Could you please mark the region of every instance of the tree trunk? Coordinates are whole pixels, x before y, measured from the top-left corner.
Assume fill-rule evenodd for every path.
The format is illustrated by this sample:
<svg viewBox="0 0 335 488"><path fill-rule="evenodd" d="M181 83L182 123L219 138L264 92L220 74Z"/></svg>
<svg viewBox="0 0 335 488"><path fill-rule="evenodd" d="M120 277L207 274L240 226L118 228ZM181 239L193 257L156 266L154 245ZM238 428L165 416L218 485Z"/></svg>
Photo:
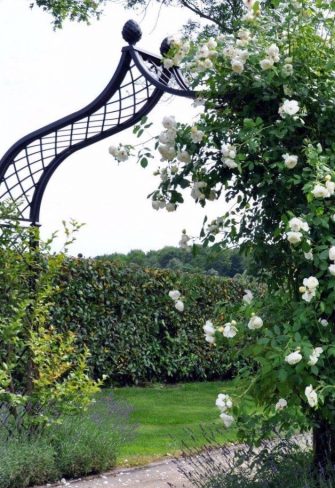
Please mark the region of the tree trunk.
<svg viewBox="0 0 335 488"><path fill-rule="evenodd" d="M318 473L326 473L328 468L335 466L335 424L332 424L325 420L318 417L317 425L313 429L313 464L314 470Z"/></svg>

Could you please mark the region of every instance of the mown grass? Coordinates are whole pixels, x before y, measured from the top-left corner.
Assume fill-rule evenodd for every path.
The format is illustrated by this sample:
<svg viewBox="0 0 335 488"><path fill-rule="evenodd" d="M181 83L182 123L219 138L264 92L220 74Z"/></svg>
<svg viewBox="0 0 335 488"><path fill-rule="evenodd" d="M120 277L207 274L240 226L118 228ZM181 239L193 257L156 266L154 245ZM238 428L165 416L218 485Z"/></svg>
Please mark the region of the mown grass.
<svg viewBox="0 0 335 488"><path fill-rule="evenodd" d="M232 442L236 440L233 429L226 430L219 418L219 412L215 405L216 396L222 391L229 392L235 389L234 383L230 382L215 381L217 382L200 382L172 385L155 385L147 387L130 387L116 388L112 390L116 399L126 401L133 409L130 421L137 425L136 435L133 440L122 447L119 454L118 465L132 466L146 463L165 456L176 455L180 452L184 441L196 447L200 447L208 443L201 434L202 429L207 430L220 427L221 432L216 436L216 440L221 442ZM189 430L197 437L191 441Z"/></svg>

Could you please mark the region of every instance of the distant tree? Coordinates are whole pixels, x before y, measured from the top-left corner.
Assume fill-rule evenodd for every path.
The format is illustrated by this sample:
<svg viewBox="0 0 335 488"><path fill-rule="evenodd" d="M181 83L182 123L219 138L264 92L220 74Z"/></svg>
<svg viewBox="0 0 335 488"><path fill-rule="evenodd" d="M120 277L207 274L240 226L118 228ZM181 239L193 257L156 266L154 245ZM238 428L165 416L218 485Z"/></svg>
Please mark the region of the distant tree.
<svg viewBox="0 0 335 488"><path fill-rule="evenodd" d="M80 22L88 22L93 18L99 19L102 12L102 7L106 4L106 0L29 0L30 6L32 9L35 5L52 14L53 20L53 25L55 29L62 28L64 20L68 20Z"/></svg>

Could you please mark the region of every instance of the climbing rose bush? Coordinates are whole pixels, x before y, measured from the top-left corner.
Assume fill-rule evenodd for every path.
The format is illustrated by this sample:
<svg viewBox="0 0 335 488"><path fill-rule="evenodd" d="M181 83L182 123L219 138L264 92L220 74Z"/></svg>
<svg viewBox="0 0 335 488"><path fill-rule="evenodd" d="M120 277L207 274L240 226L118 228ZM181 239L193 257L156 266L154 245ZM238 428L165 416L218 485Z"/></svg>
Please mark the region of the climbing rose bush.
<svg viewBox="0 0 335 488"><path fill-rule="evenodd" d="M264 8L258 1L245 0L245 13L233 34L222 34L206 39L202 37L182 50L175 43L164 58L164 65L181 65L199 94L196 104L203 105L203 110L192 125L179 123L173 115L164 117L162 133L157 137L155 158L159 160L158 187L151 195L153 207L158 210L176 211L188 193L202 208L210 201L222 198L231 208L212 222L205 222L200 236L205 245L216 242L229 246L240 246L242 252L253 255L254 273L267 287L262 297L247 290L240 306L230 306L226 303L218 304L216 317L209 317L204 327L204 340L211 346L224 344L234 349L242 337L247 337L245 355L257 362L257 367L244 368L240 376L247 389L231 400L230 410L219 405L224 426L236 425L240 438L255 441L277 429L315 429L316 457L321 434L332 439L332 455L335 460L335 378L333 365L335 353L334 333L335 269L335 126L334 121L335 87L334 23L335 3L318 0L273 1L271 8ZM253 398L258 410L250 413L249 397ZM185 232L181 242L187 246L189 238Z"/></svg>

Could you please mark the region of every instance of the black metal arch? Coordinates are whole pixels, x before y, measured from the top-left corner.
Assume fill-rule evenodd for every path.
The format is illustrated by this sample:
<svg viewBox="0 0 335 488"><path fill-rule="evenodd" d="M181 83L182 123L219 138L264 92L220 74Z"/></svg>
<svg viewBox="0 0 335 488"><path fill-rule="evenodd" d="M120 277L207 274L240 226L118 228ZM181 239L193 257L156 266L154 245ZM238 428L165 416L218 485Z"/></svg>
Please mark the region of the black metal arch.
<svg viewBox="0 0 335 488"><path fill-rule="evenodd" d="M51 177L59 165L72 153L132 126L151 111L165 92L184 97L194 98L195 94L188 86L179 69L175 67L168 69L164 68L161 58L135 48L134 45L141 37L140 27L133 21L127 21L122 32L124 39L130 44L122 49L121 59L111 80L101 94L92 102L84 108L25 136L13 145L0 160L0 201L10 201L18 206L20 213L20 220L39 225L40 208L44 192ZM161 46L166 50L166 40Z"/></svg>

